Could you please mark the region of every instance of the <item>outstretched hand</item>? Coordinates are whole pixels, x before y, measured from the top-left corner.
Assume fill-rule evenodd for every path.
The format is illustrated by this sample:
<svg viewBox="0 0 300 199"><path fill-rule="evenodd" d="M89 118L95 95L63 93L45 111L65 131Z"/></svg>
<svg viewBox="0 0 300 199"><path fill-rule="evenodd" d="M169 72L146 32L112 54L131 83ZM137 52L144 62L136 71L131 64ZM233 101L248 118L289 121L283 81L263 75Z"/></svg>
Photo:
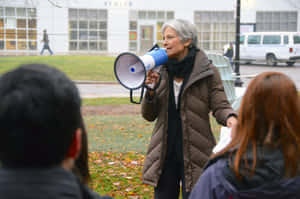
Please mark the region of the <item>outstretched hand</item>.
<svg viewBox="0 0 300 199"><path fill-rule="evenodd" d="M232 128L236 127L237 123L237 118L235 116L231 116L227 119L226 124L228 128Z"/></svg>
<svg viewBox="0 0 300 199"><path fill-rule="evenodd" d="M231 137L233 137L235 133L237 125L237 118L235 116L231 116L227 119L226 123L227 127L232 129L231 132Z"/></svg>

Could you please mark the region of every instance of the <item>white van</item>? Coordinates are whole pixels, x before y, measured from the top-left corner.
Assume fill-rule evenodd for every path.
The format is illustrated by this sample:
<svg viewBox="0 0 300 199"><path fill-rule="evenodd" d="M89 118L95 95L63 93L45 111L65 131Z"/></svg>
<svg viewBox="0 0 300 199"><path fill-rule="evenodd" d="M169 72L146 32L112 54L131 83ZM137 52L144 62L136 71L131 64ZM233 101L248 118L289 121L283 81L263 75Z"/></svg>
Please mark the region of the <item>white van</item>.
<svg viewBox="0 0 300 199"><path fill-rule="evenodd" d="M279 62L284 62L291 67L298 60L300 60L300 32L252 32L250 33L245 33L240 36L240 60L245 62L258 61L266 61L267 64L275 66Z"/></svg>

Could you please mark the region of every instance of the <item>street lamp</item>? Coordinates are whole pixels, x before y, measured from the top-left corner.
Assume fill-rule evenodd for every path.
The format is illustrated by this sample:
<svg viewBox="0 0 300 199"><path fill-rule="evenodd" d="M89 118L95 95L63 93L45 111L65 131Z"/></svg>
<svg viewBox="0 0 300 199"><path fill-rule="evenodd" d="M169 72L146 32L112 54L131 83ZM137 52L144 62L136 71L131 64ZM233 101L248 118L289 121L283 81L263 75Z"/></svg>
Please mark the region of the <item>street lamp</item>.
<svg viewBox="0 0 300 199"><path fill-rule="evenodd" d="M241 87L243 83L240 78L240 6L241 0L237 0L236 15L236 28L235 51L235 69L234 71L237 77L236 78L235 82L235 86L240 87Z"/></svg>

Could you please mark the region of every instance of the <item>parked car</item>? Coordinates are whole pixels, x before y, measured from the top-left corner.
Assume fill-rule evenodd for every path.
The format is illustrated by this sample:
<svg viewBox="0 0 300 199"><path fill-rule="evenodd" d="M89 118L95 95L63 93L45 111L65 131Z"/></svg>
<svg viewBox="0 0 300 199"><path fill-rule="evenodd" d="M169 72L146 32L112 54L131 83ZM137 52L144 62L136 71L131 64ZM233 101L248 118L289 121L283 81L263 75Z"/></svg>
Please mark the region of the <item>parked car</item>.
<svg viewBox="0 0 300 199"><path fill-rule="evenodd" d="M283 62L290 66L293 66L297 60L300 60L300 32L253 32L249 33L245 33L240 36L240 61L243 61L247 63L250 63L254 61L265 61L269 65L276 66L278 62ZM227 45L223 48L226 49Z"/></svg>

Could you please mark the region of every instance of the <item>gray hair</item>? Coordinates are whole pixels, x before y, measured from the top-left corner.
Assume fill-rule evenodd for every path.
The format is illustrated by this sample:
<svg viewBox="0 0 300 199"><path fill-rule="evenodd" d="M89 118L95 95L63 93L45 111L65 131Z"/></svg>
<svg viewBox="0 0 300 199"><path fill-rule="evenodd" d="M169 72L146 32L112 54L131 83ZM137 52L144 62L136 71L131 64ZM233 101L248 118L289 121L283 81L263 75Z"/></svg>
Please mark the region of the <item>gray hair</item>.
<svg viewBox="0 0 300 199"><path fill-rule="evenodd" d="M172 20L163 24L162 29L162 34L164 34L165 29L168 27L170 27L174 29L178 35L181 40L181 41L185 42L189 40L190 39L192 40L191 43L190 47L197 47L197 41L198 43L197 34L197 30L195 25L186 20L180 19L175 19L173 20Z"/></svg>

